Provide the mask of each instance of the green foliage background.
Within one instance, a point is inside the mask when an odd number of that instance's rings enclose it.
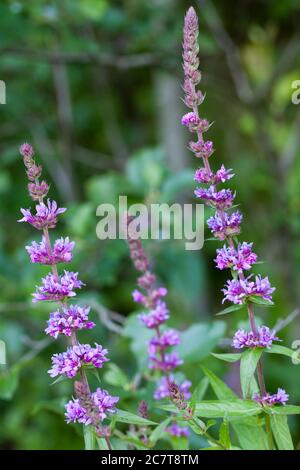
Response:
[[[0,44],[1,60],[0,79],[6,82],[7,104],[0,106],[0,281],[0,338],[6,342],[8,367],[2,369],[0,380],[0,446],[4,449],[82,449],[81,431],[63,422],[63,403],[73,393],[68,381],[52,387],[47,372],[51,354],[66,347],[64,341],[47,341],[43,332],[50,309],[41,305],[31,306],[30,295],[46,269],[29,264],[24,245],[38,235],[28,227],[17,223],[19,208],[29,206],[23,167],[17,148],[24,141],[32,142],[51,182],[51,195],[68,208],[54,234],[72,236],[77,246],[73,266],[87,286],[79,299],[123,315],[125,322],[124,335],[114,333],[99,321],[96,310],[92,315],[98,325],[93,331],[81,335],[81,341],[97,341],[108,346],[112,362],[122,370],[106,367],[105,386],[122,396],[122,408],[136,412],[138,400],[151,397],[152,384],[133,395],[132,384],[144,367],[145,335],[132,314],[135,308],[130,293],[134,287],[136,275],[129,260],[126,244],[121,240],[101,241],[96,238],[96,207],[103,202],[117,202],[119,194],[127,194],[130,202],[168,202],[192,200],[194,162],[186,148],[188,136],[178,123],[184,108],[180,101],[182,76],[180,55],[182,22],[185,9],[192,3],[199,13],[201,65],[203,72],[202,89],[208,94],[201,113],[215,123],[208,135],[215,141],[214,166],[224,162],[237,175],[232,182],[244,213],[243,240],[252,241],[264,264],[257,266],[258,271],[268,275],[277,288],[274,298],[276,305],[270,309],[259,308],[260,321],[272,326],[299,306],[300,276],[299,268],[300,252],[300,149],[299,143],[300,108],[291,103],[292,82],[300,77],[299,2],[295,0],[277,1],[218,0],[212,5],[210,1],[146,0],[52,0],[13,1],[3,0],[0,5]],[[195,386],[203,375],[199,364],[208,365],[238,391],[238,372],[234,364],[224,364],[208,355],[212,350],[229,351],[226,341],[220,345],[220,337],[230,338],[237,326],[246,324],[246,313],[236,312],[216,321],[214,314],[221,309],[221,289],[227,275],[215,270],[213,260],[216,243],[208,241],[199,253],[185,251],[182,243],[169,241],[151,241],[146,244],[160,278],[170,291],[171,324],[185,331],[182,352],[186,362],[183,370]],[[267,387],[272,391],[283,385],[295,403],[300,401],[299,370],[289,359],[270,355],[266,360]],[[300,336],[299,317],[279,334],[289,347]],[[298,418],[291,418],[292,429],[298,441],[300,431]],[[241,63],[231,62],[236,52]],[[197,448],[194,435],[191,446]]]

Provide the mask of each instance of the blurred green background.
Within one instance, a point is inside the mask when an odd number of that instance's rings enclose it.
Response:
[[[30,264],[23,246],[39,236],[31,227],[17,223],[20,207],[30,207],[23,166],[17,149],[23,141],[32,142],[51,185],[50,195],[69,208],[54,233],[71,236],[77,243],[72,269],[78,271],[87,288],[80,295],[80,301],[91,302],[97,326],[93,331],[80,334],[81,341],[98,341],[108,347],[112,361],[121,368],[126,377],[120,378],[120,371],[107,366],[104,381],[106,387],[123,395],[122,407],[135,412],[139,399],[151,394],[146,386],[133,398],[128,391],[145,365],[139,359],[145,348],[145,341],[137,341],[136,319],[129,315],[136,309],[130,297],[137,277],[130,263],[126,244],[123,240],[101,241],[96,238],[96,207],[103,202],[116,202],[119,194],[128,194],[130,202],[171,202],[193,200],[193,173],[196,163],[187,149],[188,135],[180,125],[180,117],[185,111],[181,98],[181,48],[183,15],[188,6],[193,5],[199,15],[202,89],[208,95],[200,111],[214,124],[208,135],[215,142],[214,167],[223,163],[234,170],[236,177],[232,183],[245,216],[242,238],[254,242],[256,250],[264,263],[255,269],[268,276],[277,288],[274,298],[276,305],[270,309],[259,308],[260,321],[272,326],[295,310],[294,319],[279,333],[289,347],[300,335],[298,311],[300,296],[300,107],[291,103],[292,82],[300,78],[300,1],[248,0],[185,1],[181,0],[56,0],[2,1],[0,5],[0,79],[6,82],[6,105],[0,105],[0,280],[0,338],[6,341],[8,365],[0,370],[0,448],[6,449],[81,449],[83,444],[77,428],[64,425],[62,404],[73,392],[69,381],[51,387],[48,374],[50,355],[65,348],[65,341],[52,342],[42,333],[51,307],[31,304],[30,295],[47,269]],[[171,324],[180,329],[188,329],[187,343],[193,342],[192,350],[185,354],[185,373],[195,386],[202,374],[199,363],[204,362],[237,389],[238,375],[236,368],[209,357],[211,349],[228,350],[229,339],[236,327],[246,323],[246,314],[234,313],[215,322],[215,313],[221,309],[221,290],[227,275],[215,269],[213,259],[217,243],[208,240],[199,253],[188,252],[179,241],[152,241],[147,244],[155,269],[170,292]],[[284,385],[295,405],[300,400],[299,369],[286,358],[272,356],[265,364],[267,383],[270,392]],[[296,443],[300,438],[299,419],[291,421]]]

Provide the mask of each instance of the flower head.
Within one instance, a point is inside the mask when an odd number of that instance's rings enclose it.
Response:
[[[58,301],[62,300],[67,297],[72,297],[77,296],[73,289],[79,289],[84,285],[81,281],[77,279],[79,273],[64,271],[64,276],[56,276],[52,273],[50,273],[44,278],[42,278],[42,285],[38,287],[36,293],[33,294],[34,299],[33,300],[34,303],[40,301]]]
[[[154,399],[159,400],[161,400],[170,396],[169,385],[170,382],[175,382],[174,378],[171,374],[168,378],[164,376],[158,383],[154,393]],[[184,380],[181,384],[177,384],[179,389],[180,393],[182,393],[185,400],[188,400],[191,396],[190,388],[193,384],[188,380]]]
[[[69,237],[57,239],[51,250],[47,244],[45,237],[43,237],[40,243],[33,241],[31,245],[25,247],[30,257],[32,263],[38,263],[46,265],[54,265],[60,263],[69,263],[72,259],[72,253],[76,242],[70,242]]]
[[[50,228],[55,228],[57,221],[57,216],[62,213],[66,211],[66,208],[57,208],[57,203],[54,201],[51,202],[48,198],[47,205],[42,202],[36,206],[36,215],[31,214],[30,209],[21,209],[22,215],[23,213],[23,218],[18,221],[21,222],[27,222],[32,225],[37,229],[41,230],[47,227]]]
[[[279,341],[279,338],[275,334],[275,332],[271,330],[266,326],[262,326],[258,328],[257,333],[253,333],[252,331],[248,332],[240,328],[235,334],[233,338],[233,346],[237,349],[242,349],[248,347],[252,348],[253,347],[271,348],[273,341]]]
[[[271,288],[268,278],[261,279],[261,276],[256,276],[255,281],[251,280],[251,275],[247,279],[236,279],[228,280],[226,286],[222,290],[225,295],[223,302],[227,300],[235,304],[242,304],[246,302],[248,296],[255,296],[260,297],[268,302],[272,303],[272,294],[276,288]]]
[[[146,327],[150,329],[155,328],[160,325],[166,322],[169,318],[169,312],[166,305],[164,301],[158,301],[156,307],[153,309],[147,314],[142,314],[139,316],[140,320],[144,323]]]
[[[208,158],[213,154],[214,150],[213,141],[208,141],[200,140],[196,142],[190,142],[189,147],[190,145],[190,149],[194,152],[196,157],[199,158],[203,158],[207,159]]]
[[[44,181],[40,181],[42,182],[32,182],[28,184],[28,189],[30,196],[33,200],[38,200],[42,199],[47,195],[49,190],[49,185]]]
[[[168,354],[166,354],[162,357],[159,355],[150,355],[149,358],[150,359],[149,368],[154,369],[158,369],[164,372],[165,373],[167,373],[171,371],[177,367],[183,364],[183,362],[180,358],[177,352],[172,352]]]
[[[217,256],[215,260],[217,267],[222,270],[225,269],[232,269],[240,272],[251,269],[252,265],[256,263],[257,259],[257,255],[252,252],[252,247],[253,243],[249,243],[243,242],[241,245],[239,242],[237,249],[224,245],[222,249],[217,249]]]
[[[221,217],[217,214],[211,217],[207,221],[207,225],[211,230],[213,235],[217,238],[224,241],[227,236],[234,236],[240,234],[240,225],[242,221],[243,217],[240,212],[237,211],[229,215],[226,211],[223,215],[223,217]]]
[[[262,397],[257,394],[254,394],[253,399],[254,400],[258,403],[262,405],[271,406],[278,404],[281,405],[285,405],[289,398],[289,396],[284,389],[280,388],[278,388],[277,393],[276,393],[272,395],[269,393],[267,393],[263,396]]]
[[[71,336],[74,331],[84,329],[91,329],[95,326],[94,322],[90,321],[88,317],[90,309],[89,307],[81,307],[77,305],[71,305],[68,307],[62,307],[62,311],[58,310],[50,314],[50,317],[48,321],[48,325],[45,332],[56,339],[57,339],[60,334],[67,336]]]
[[[214,186],[210,186],[208,189],[200,187],[195,190],[195,195],[200,198],[206,200],[208,205],[215,207],[219,210],[230,208],[236,195],[229,189],[223,189],[219,191],[215,190]]]
[[[95,344],[94,348],[87,344],[79,344],[70,348],[65,352],[52,355],[52,368],[48,371],[49,375],[53,378],[59,375],[63,375],[69,378],[75,377],[82,366],[91,365],[97,368],[102,368],[103,364],[109,360],[106,357],[107,353],[107,349],[103,349],[101,345]]]
[[[188,437],[190,434],[188,427],[183,427],[178,424],[175,422],[174,422],[164,430],[173,436],[178,437]]]

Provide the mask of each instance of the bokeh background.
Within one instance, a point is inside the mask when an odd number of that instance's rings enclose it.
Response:
[[[0,6],[0,79],[7,83],[7,104],[0,106],[0,280],[0,336],[7,344],[7,367],[1,366],[0,383],[0,445],[2,449],[81,449],[83,444],[78,428],[64,425],[62,404],[72,393],[71,383],[65,382],[52,386],[48,374],[50,355],[65,348],[65,341],[54,342],[45,337],[44,330],[50,307],[32,305],[30,296],[46,269],[30,264],[23,246],[39,236],[29,227],[17,223],[20,207],[30,206],[22,162],[17,147],[24,141],[32,142],[51,185],[51,196],[68,209],[54,233],[71,236],[77,243],[73,266],[88,287],[80,295],[81,301],[91,303],[97,327],[86,335],[81,333],[81,340],[100,342],[108,347],[113,365],[107,367],[103,378],[106,387],[121,394],[123,407],[135,411],[140,398],[152,395],[140,377],[144,367],[145,339],[132,313],[135,308],[131,298],[136,275],[131,265],[126,244],[121,240],[101,241],[96,238],[96,207],[103,202],[117,203],[119,194],[127,194],[130,202],[160,202],[191,201],[193,196],[193,173],[196,163],[187,149],[188,134],[180,127],[180,117],[185,110],[181,100],[181,50],[183,13],[192,4],[199,14],[202,88],[207,94],[201,113],[215,123],[208,135],[215,143],[214,165],[225,164],[237,174],[232,183],[245,216],[242,239],[255,242],[256,251],[264,262],[255,269],[268,276],[276,287],[275,307],[258,309],[261,321],[272,326],[288,316],[279,333],[287,346],[300,337],[299,309],[300,293],[300,107],[291,103],[292,82],[300,78],[300,1],[246,0],[187,1],[181,0],[35,0],[27,1],[2,0]],[[209,366],[238,391],[238,370],[209,356],[211,349],[226,351],[235,328],[246,323],[246,313],[236,312],[216,321],[215,315],[221,308],[221,290],[227,274],[215,270],[213,260],[217,243],[208,240],[200,253],[188,252],[179,241],[153,241],[146,244],[155,268],[168,290],[173,325],[186,332],[186,344],[192,345],[185,355],[185,372],[195,385],[202,375],[200,363]],[[300,402],[299,369],[288,359],[272,355],[265,365],[268,388],[272,391],[283,384],[295,405]],[[300,438],[299,418],[290,419],[296,444]],[[134,395],[131,390],[140,382],[141,390]]]

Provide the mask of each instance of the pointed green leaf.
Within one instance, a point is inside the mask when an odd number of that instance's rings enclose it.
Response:
[[[217,358],[226,362],[232,363],[236,362],[240,360],[242,355],[241,353],[225,353],[223,354],[211,353],[213,356]]]
[[[169,424],[171,422],[172,418],[171,419],[170,417],[165,420],[158,426],[153,430],[149,438],[149,444],[151,447],[155,445],[156,443],[161,437],[164,433],[166,428]]]
[[[279,406],[265,407],[264,410],[266,412],[269,414],[273,415],[277,414],[282,415],[291,415],[300,414],[300,406],[292,405],[286,405],[284,406]]]
[[[195,408],[195,415],[206,418],[219,418],[223,417],[227,418],[234,417],[244,417],[261,414],[262,410],[260,406],[252,400],[238,400],[233,401],[229,400],[219,401],[205,401],[198,403]]]
[[[85,426],[84,424],[83,428],[84,440],[85,446],[85,450],[95,450],[96,440],[96,438],[94,430],[92,427],[93,426]]]
[[[273,306],[273,303],[258,296],[253,296],[255,295],[248,297],[249,301],[256,304],[270,307]]]
[[[251,393],[250,386],[255,373],[258,362],[262,354],[263,350],[262,348],[251,348],[246,351],[242,354],[240,366],[240,376],[242,393],[244,398],[249,398]]]
[[[270,418],[272,431],[278,448],[280,450],[294,450],[294,447],[289,428],[287,420],[287,416],[273,414]]]
[[[220,311],[216,314],[216,316],[220,316],[223,315],[236,311],[240,310],[245,306],[241,304],[237,304],[239,305],[233,305],[226,308]]]
[[[207,377],[204,377],[199,383],[193,392],[190,402],[190,405],[192,409],[194,408],[195,404],[203,399],[206,392],[207,388],[209,384],[209,381]]]
[[[273,344],[271,348],[269,349],[265,349],[265,352],[273,354],[276,354],[286,356],[292,358],[296,359],[294,360],[299,360],[300,358],[299,352],[298,354],[296,350],[293,350],[284,346],[278,345]]]
[[[219,432],[219,440],[222,445],[227,449],[229,449],[231,446],[230,438],[229,423],[226,421],[225,421],[221,424]]]
[[[139,416],[129,412],[118,409],[116,414],[114,415],[115,421],[120,422],[131,424],[142,425],[146,426],[147,425],[154,425],[158,424],[154,422],[143,418]]]

